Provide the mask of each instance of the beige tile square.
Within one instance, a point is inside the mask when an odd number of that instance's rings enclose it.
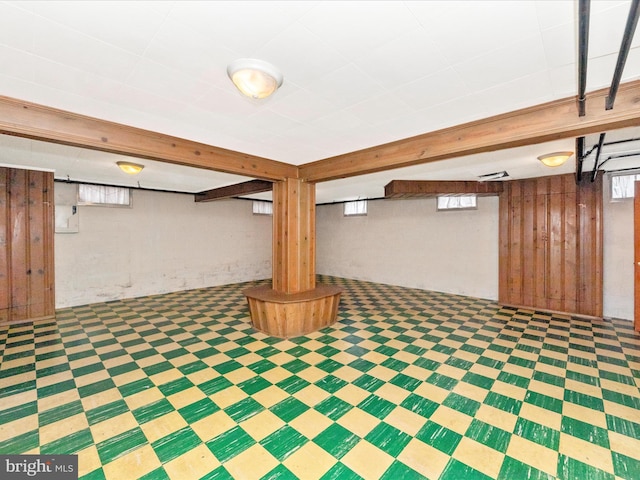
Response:
[[[524,402],[519,413],[519,416],[526,419],[559,431],[561,429],[562,415],[540,407]]]
[[[373,350],[380,345],[374,342],[365,342],[371,344],[371,346],[367,347],[363,345],[364,348],[370,348],[370,351],[361,357],[363,359],[378,365],[388,359],[388,356],[382,354]]]
[[[2,405],[1,409],[7,409],[19,406],[33,401],[37,401],[37,389],[33,389],[21,393],[2,398]],[[6,388],[11,385],[5,386],[3,383],[3,388]]]
[[[535,392],[543,394],[547,396],[555,398],[560,400],[564,400],[564,388],[559,386],[552,385],[547,383],[536,380],[531,380],[528,387],[529,390]]]
[[[214,370],[209,368],[204,368],[206,369],[199,370],[188,375],[187,374],[187,378],[196,386],[218,377],[220,376],[219,373]]]
[[[72,371],[64,371],[59,373],[39,378],[36,379],[36,388],[41,388],[47,386],[54,385],[74,378]],[[76,378],[76,385],[79,385],[80,380],[80,386],[87,383],[93,383],[93,381],[88,381],[89,378],[94,378],[95,373],[90,375],[86,375]]]
[[[265,410],[244,421],[240,426],[258,442],[285,425],[285,422],[283,421],[269,410]]]
[[[472,421],[472,417],[450,408],[442,405],[434,412],[429,421],[433,421],[462,435],[464,435]]]
[[[151,388],[147,389],[129,396],[125,397],[125,401],[130,410],[134,410],[143,406],[154,402],[164,398],[164,396],[156,386]]]
[[[530,378],[533,376],[534,370],[517,365],[509,363],[505,363],[502,369],[505,373],[510,373],[521,376],[525,378]]]
[[[414,437],[417,433],[424,425],[427,421],[427,419],[403,407],[398,406],[384,419],[385,423],[389,424]]]
[[[611,451],[620,453],[640,461],[640,439],[634,438],[611,431],[608,432]]]
[[[555,477],[557,468],[558,456],[558,452],[513,434],[506,452],[507,455],[526,464],[530,465],[539,470]]]
[[[317,479],[321,477],[336,463],[336,459],[320,447],[312,442],[308,442],[288,457],[283,463],[295,476],[301,479]]]
[[[409,396],[410,392],[397,386],[390,383],[386,383],[376,390],[375,394],[382,398],[386,399],[395,404],[400,404],[405,398]]]
[[[475,385],[464,382],[459,382],[453,389],[452,391],[458,394],[477,401],[482,403],[485,399],[489,392],[490,391]]]
[[[359,475],[366,479],[373,479],[380,478],[385,471],[386,471],[393,461],[393,457],[365,440],[362,440],[351,449],[340,461]]]
[[[278,465],[278,460],[271,455],[265,448],[258,444],[257,443],[240,454],[223,464],[234,479],[258,479],[262,477],[267,473]]]
[[[638,396],[638,388],[634,385],[628,385],[613,381],[608,380],[600,377],[600,384],[602,388],[620,393],[631,396],[636,397]]]
[[[292,376],[292,373],[285,369],[281,367],[275,367],[261,374],[261,377],[270,382],[275,384],[283,380]]]
[[[191,429],[205,442],[210,440],[232,428],[237,425],[235,421],[228,416],[224,411],[218,411],[190,425]]]
[[[570,417],[584,422],[593,425],[606,429],[607,427],[606,415],[601,412],[575,404],[568,402],[564,402],[562,412],[564,416]]]
[[[40,399],[38,399],[38,411],[44,411],[76,401],[80,399],[79,393],[76,389],[72,389]]]
[[[209,398],[216,403],[219,407],[223,409],[244,399],[248,397],[248,395],[238,387],[234,385],[211,395]]]
[[[198,388],[194,386],[182,391],[167,397],[168,401],[172,404],[175,409],[179,409],[190,404],[202,399],[207,396]]]
[[[589,395],[598,398],[602,398],[602,391],[600,387],[569,379],[565,380],[565,389],[571,390]]]
[[[125,478],[139,478],[160,466],[161,464],[154,451],[150,445],[145,445],[124,455],[121,457],[103,466],[103,470],[106,480],[121,480]]]
[[[346,366],[341,367],[333,372],[332,374],[336,377],[348,382],[352,382],[361,376],[362,372],[354,368],[344,365]]]
[[[523,401],[526,395],[527,391],[526,389],[522,388],[498,380],[492,385],[491,391],[497,393],[504,395],[508,397]]]
[[[330,394],[322,389],[312,384],[297,392],[293,396],[307,405],[313,407],[319,403],[323,400],[330,396]]]
[[[630,407],[606,400],[604,400],[604,409],[605,413],[636,423],[640,423],[640,412],[636,409]]]
[[[219,466],[220,463],[205,445],[201,444],[195,448],[163,465],[164,468],[171,479],[198,479],[202,477]]]
[[[613,474],[614,473],[611,453],[610,450],[564,433],[560,433],[559,453],[566,455],[587,464]]]
[[[252,398],[257,401],[266,408],[269,408],[283,400],[289,396],[285,391],[274,385],[272,385],[252,395]]]
[[[78,452],[78,476],[81,477],[101,467],[102,465],[95,445],[92,445]]]
[[[143,424],[140,427],[144,433],[149,442],[153,442],[170,434],[188,425],[186,422],[178,412],[174,411],[169,413],[168,413]]]
[[[389,368],[385,367],[381,365],[377,365],[367,372],[367,373],[372,376],[387,382],[391,379],[396,376],[398,372]]]
[[[459,380],[461,380],[468,371],[446,364],[441,364],[436,370],[437,373]]]
[[[150,376],[149,378],[154,384],[158,386],[166,384],[175,380],[177,380],[183,377],[183,375],[178,369],[174,368],[173,369],[167,370],[163,372]]]
[[[505,455],[489,447],[467,437],[463,437],[459,443],[452,456],[463,463],[493,478],[497,478]]]
[[[414,365],[408,365],[402,372],[402,373],[422,381],[425,381],[433,372],[427,369]]]
[[[328,375],[326,372],[316,367],[312,366],[297,373],[299,377],[311,383],[314,383]]]
[[[116,386],[121,386],[147,377],[143,370],[137,369],[111,378]]]
[[[38,414],[34,414],[14,421],[11,421],[0,425],[0,442],[9,440],[20,435],[31,431],[38,430],[39,426]]]
[[[508,432],[513,432],[514,429],[517,422],[518,416],[515,415],[486,404],[482,404],[476,413],[474,417],[475,418],[488,424],[502,429]]]
[[[130,430],[139,426],[135,418],[131,412],[126,412],[107,420],[100,422],[89,427],[93,437],[94,441],[96,444],[129,430]]]
[[[142,368],[149,367],[147,366],[153,365],[164,362],[165,358],[161,355],[159,354],[155,354],[150,356],[141,358],[135,361]]]
[[[450,457],[442,452],[416,439],[412,439],[403,450],[398,457],[399,460],[416,471],[431,479],[438,479],[449,462]]]
[[[256,376],[255,372],[250,369],[246,367],[242,367],[227,373],[223,376],[236,385]]]
[[[357,405],[365,399],[370,396],[370,393],[363,389],[357,386],[352,384],[348,384],[333,394],[337,397],[343,400],[352,405]]]
[[[84,413],[80,413],[44,426],[39,429],[39,441],[40,445],[44,445],[76,432],[83,430],[89,427],[88,422]]]
[[[336,422],[350,431],[363,438],[380,423],[380,420],[368,413],[358,408],[353,408],[345,414]]]

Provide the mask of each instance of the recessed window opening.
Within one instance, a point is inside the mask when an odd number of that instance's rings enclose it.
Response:
[[[130,189],[126,187],[107,186],[101,185],[78,184],[78,205],[93,206],[127,207],[131,207],[131,196]]]
[[[640,171],[628,171],[623,173],[621,172],[610,174],[610,188],[611,200],[614,201],[634,198],[635,181],[640,180]]]
[[[343,212],[344,216],[367,216],[367,200],[358,200],[356,201],[350,201],[344,203],[344,208]]]
[[[476,195],[459,195],[453,196],[445,195],[437,196],[437,211],[452,210],[464,210],[477,209],[477,199]]]
[[[273,215],[273,206],[272,202],[264,201],[253,201],[253,214],[258,215]]]

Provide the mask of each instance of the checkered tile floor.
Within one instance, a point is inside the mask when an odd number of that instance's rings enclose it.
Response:
[[[591,321],[500,307],[491,301],[322,276],[321,281],[345,288],[336,325],[306,336],[283,341],[252,330],[242,289],[257,283],[218,287],[59,310],[56,322],[0,327],[0,454],[79,454],[80,479],[110,479],[377,479],[640,479],[640,338],[626,321]]]

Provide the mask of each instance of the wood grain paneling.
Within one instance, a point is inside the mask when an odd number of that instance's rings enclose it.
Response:
[[[505,182],[505,189],[500,198],[500,248],[499,303],[598,317],[602,316],[602,175],[598,176],[595,182],[586,181],[576,186],[574,175],[569,174]]]
[[[634,206],[634,285],[634,329],[640,333],[640,181],[635,181]]]
[[[409,198],[430,197],[440,195],[455,195],[474,194],[478,196],[495,196],[504,190],[501,182],[458,181],[426,181],[404,180],[393,180],[385,186],[385,198]]]
[[[53,173],[9,168],[0,168],[0,217],[2,224],[0,235],[0,322],[11,322],[28,321],[53,317],[55,304],[54,291],[53,212]]]

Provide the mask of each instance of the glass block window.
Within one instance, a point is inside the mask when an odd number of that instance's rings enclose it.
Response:
[[[78,184],[78,205],[91,205],[131,207],[131,198],[130,189],[125,187],[108,186],[84,184]]]
[[[445,195],[437,197],[437,211],[446,210],[456,210],[477,209],[477,199],[476,195],[466,195],[448,196]]]

